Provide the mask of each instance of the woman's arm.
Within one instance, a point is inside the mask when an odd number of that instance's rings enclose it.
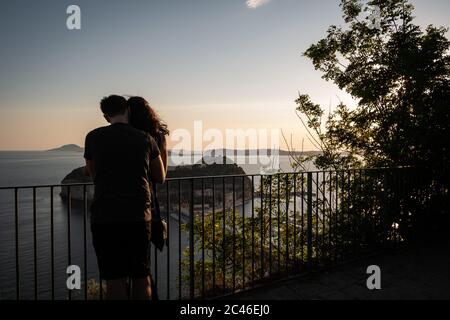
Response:
[[[166,171],[165,171],[163,162],[161,157],[160,154],[157,158],[153,159],[150,163],[150,177],[152,182],[159,183],[161,184],[165,182],[166,175]]]
[[[168,168],[168,152],[167,148],[166,139],[164,135],[161,135],[161,142],[159,147],[163,164],[164,170],[165,170],[165,174],[167,174]]]

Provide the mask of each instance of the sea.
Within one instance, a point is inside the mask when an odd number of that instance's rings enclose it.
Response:
[[[14,189],[0,189],[0,300],[15,299],[19,289],[20,299],[50,299],[54,297],[58,299],[85,299],[84,289],[86,281],[93,283],[99,279],[95,254],[92,245],[89,224],[89,212],[85,216],[84,206],[73,204],[70,210],[60,196],[60,188],[41,187],[33,190],[33,188],[21,189],[17,192],[17,217],[15,209],[15,196]],[[74,169],[84,165],[84,161],[82,152],[16,151],[0,151],[0,187],[47,186],[60,184],[63,178]],[[157,274],[158,293],[161,298],[177,299],[180,294],[185,296],[190,289],[185,286],[179,287],[178,277],[179,271],[178,256],[180,249],[184,250],[188,243],[188,236],[184,231],[182,237],[171,242],[170,255],[166,249],[156,257],[152,250],[152,262],[153,274]],[[80,266],[82,277],[81,289],[68,291],[66,283],[68,277],[67,268],[70,264]],[[241,166],[247,174],[258,174],[264,171],[262,166],[253,164],[242,164]],[[285,172],[292,172],[289,156],[279,156],[279,168]],[[170,235],[177,235],[179,230],[178,218],[170,217]],[[251,204],[245,203],[245,211],[251,210]],[[87,297],[96,298],[94,293],[89,292]],[[37,194],[33,204],[33,192]],[[18,269],[19,282],[16,282]],[[16,216],[18,222],[16,230]]]

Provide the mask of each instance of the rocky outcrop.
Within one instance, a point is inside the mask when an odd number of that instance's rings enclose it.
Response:
[[[84,166],[79,168],[75,169],[66,176],[61,182],[62,185],[71,185],[70,187],[62,186],[60,196],[67,201],[68,199],[69,190],[70,188],[71,201],[84,201],[84,196],[85,198],[84,191],[85,187],[76,184],[81,184],[92,183],[92,179],[84,174]],[[93,199],[94,189],[92,185],[88,185],[86,188],[86,197],[89,202]]]
[[[223,164],[211,163],[213,164],[203,164],[207,161],[203,160],[199,163],[192,165],[170,167],[167,177],[172,178],[195,177],[230,176],[245,176],[245,171],[235,163]],[[223,186],[225,186],[225,197],[231,199],[234,188],[237,201],[248,200],[252,198],[252,187],[251,178],[247,177],[240,177],[236,178],[226,178],[224,179],[218,178],[214,180],[215,188],[215,199],[220,202],[223,198]],[[70,185],[70,193],[72,201],[84,201],[84,187],[76,184],[81,184],[92,183],[91,178],[84,175],[84,166],[74,170],[65,177],[60,184],[65,185]],[[212,205],[213,199],[212,193],[213,187],[212,179],[204,179],[203,184],[203,194],[205,203]],[[202,186],[202,180],[196,178],[193,182],[194,190],[195,204],[201,204]],[[183,201],[189,201],[191,187],[188,180],[181,183],[182,190],[181,191]],[[167,198],[165,185],[158,186],[158,196],[162,204]],[[90,184],[86,189],[87,201],[93,200],[94,188]],[[68,200],[69,187],[63,186],[60,194],[64,201]],[[177,194],[178,183],[170,183],[170,194]],[[244,191],[242,186],[244,182]]]

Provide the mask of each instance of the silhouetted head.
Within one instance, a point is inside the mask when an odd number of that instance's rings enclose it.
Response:
[[[111,123],[113,119],[118,117],[122,120],[126,120],[128,123],[128,116],[129,107],[126,99],[122,96],[115,95],[111,95],[103,98],[100,103],[100,107],[106,120]]]
[[[140,130],[144,131],[148,133],[152,136],[156,138],[162,135],[164,136],[169,134],[167,126],[160,118],[157,114],[150,106],[148,102],[142,97],[136,96],[128,98],[128,104],[130,108],[130,114],[129,123],[134,127]]]

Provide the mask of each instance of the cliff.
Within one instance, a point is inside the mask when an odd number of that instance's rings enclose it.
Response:
[[[195,177],[228,176],[245,175],[245,171],[236,164],[202,164],[201,162],[197,164],[182,166],[170,167],[168,173],[167,177],[172,178]],[[251,199],[252,191],[251,180],[249,177],[239,178],[216,178],[214,184],[216,201],[223,201],[223,183],[225,187],[226,200],[231,199],[233,190],[233,179],[235,183],[236,200],[241,203],[242,197],[242,186],[244,183],[244,196],[245,200]],[[61,182],[62,185],[71,184],[88,183],[92,182],[91,178],[84,175],[84,167],[80,167],[69,173]],[[212,179],[206,177],[203,181],[203,190],[204,199],[206,204],[212,204],[213,200],[212,193]],[[71,201],[84,201],[84,186],[70,186]],[[193,183],[194,187],[195,204],[201,204],[202,184],[202,179],[195,179]],[[182,201],[189,201],[191,190],[189,180],[183,180],[180,184],[182,197]],[[158,186],[158,196],[161,203],[165,203],[166,199],[166,184]],[[178,193],[178,185],[177,181],[170,182],[170,191],[171,197]],[[60,196],[67,202],[69,188],[62,186]],[[87,186],[86,189],[88,202],[92,200],[94,191],[92,186]]]
[[[84,175],[84,166],[79,168],[75,169],[67,175],[61,182],[62,185],[68,184],[91,183],[93,182],[90,177]],[[70,188],[71,200],[74,201],[84,201],[84,186],[71,186]],[[87,200],[90,201],[94,198],[93,197],[94,190],[93,186],[86,186]],[[69,188],[62,186],[60,195],[64,200],[68,200],[68,194]]]

